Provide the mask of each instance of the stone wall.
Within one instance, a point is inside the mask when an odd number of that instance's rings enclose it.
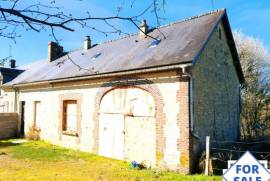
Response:
[[[0,113],[0,139],[4,139],[15,138],[17,136],[18,130],[18,114],[16,113]]]
[[[183,80],[177,71],[153,73],[135,75],[130,78],[124,77],[109,79],[103,79],[82,81],[59,83],[37,87],[27,87],[19,90],[18,101],[25,101],[25,132],[33,124],[34,118],[33,110],[35,101],[41,101],[42,116],[42,121],[40,128],[40,133],[41,139],[47,140],[59,145],[88,152],[97,153],[98,147],[98,135],[99,105],[102,98],[108,91],[123,85],[120,81],[125,81],[125,85],[132,86],[143,89],[151,94],[155,100],[156,110],[156,151],[157,166],[168,169],[187,173],[189,165],[188,142],[188,136],[184,134],[188,133],[188,115],[182,115],[188,113],[188,95],[187,80]],[[68,99],[78,100],[75,95],[80,95],[80,107],[81,111],[80,124],[80,133],[76,136],[62,134],[61,129],[61,100],[68,95]],[[181,97],[183,95],[183,101]],[[178,113],[184,111],[180,114]]]
[[[233,64],[233,59],[228,45],[226,36],[222,24],[219,24],[214,31],[213,35],[210,39],[207,46],[197,61],[192,71],[193,79],[193,102],[194,122],[193,133],[199,137],[199,140],[195,140],[198,144],[201,143],[201,146],[195,145],[198,154],[199,149],[204,149],[205,137],[209,135],[212,140],[235,140],[239,138],[240,129],[239,128],[240,104],[240,85],[236,71],[236,70]]]

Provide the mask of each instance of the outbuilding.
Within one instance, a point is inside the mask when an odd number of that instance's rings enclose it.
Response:
[[[209,135],[216,140],[235,140],[239,139],[240,88],[243,81],[243,75],[234,42],[227,15],[225,10],[219,10],[170,24],[156,29],[149,29],[145,20],[141,26],[144,33],[135,34],[96,45],[91,45],[90,37],[86,37],[84,41],[84,48],[63,54],[63,48],[56,43],[50,42],[48,46],[48,60],[38,61],[23,68],[25,71],[3,86],[5,93],[9,95],[6,99],[14,106],[13,110],[21,115],[20,124],[24,125],[25,135],[32,126],[38,127],[41,139],[50,141],[55,144],[89,152],[116,159],[141,162],[150,167],[155,167],[178,171],[184,173],[190,173],[196,165],[197,160],[204,147],[205,136]]]

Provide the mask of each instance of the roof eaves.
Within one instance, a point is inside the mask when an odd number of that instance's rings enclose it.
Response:
[[[108,77],[125,75],[130,74],[146,73],[163,71],[176,69],[181,68],[185,65],[192,66],[192,62],[190,61],[185,61],[187,62],[182,62],[177,64],[173,64],[161,66],[144,68],[140,69],[136,69],[123,71],[115,72],[111,72],[100,74],[91,75],[87,76],[80,76],[63,78],[48,80],[25,83],[13,84],[12,85],[8,84],[6,85],[4,84],[0,87],[5,88],[11,88],[27,86],[44,84],[48,84],[61,82],[65,82],[74,81],[91,79],[100,78],[104,78]]]

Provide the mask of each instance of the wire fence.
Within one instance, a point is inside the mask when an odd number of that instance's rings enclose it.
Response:
[[[258,160],[268,160],[268,166],[270,166],[270,139],[269,141],[265,140],[259,141],[223,141],[211,140],[209,144],[209,154],[210,162],[211,162],[208,168],[212,173],[217,174],[222,174],[223,169],[227,169],[228,164],[228,160],[237,160],[247,151],[248,151],[254,155]]]

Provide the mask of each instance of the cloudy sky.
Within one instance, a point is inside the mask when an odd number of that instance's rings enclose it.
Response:
[[[217,9],[226,8],[228,13],[231,26],[233,30],[241,30],[244,34],[261,39],[265,43],[266,47],[270,46],[270,0],[184,0],[166,0],[165,9],[161,11],[161,16],[165,18],[160,22],[163,25],[176,21]],[[3,38],[0,37],[0,58],[8,57],[10,53],[17,61],[18,65],[26,64],[37,60],[46,59],[47,55],[47,45],[49,41],[53,40],[49,31],[38,33],[31,31],[26,31],[23,29],[19,29],[18,32],[22,37],[16,39],[16,45],[12,40]],[[129,5],[135,0],[82,0],[56,0],[56,5],[62,8],[63,11],[67,13],[71,13],[75,16],[85,16],[87,11],[93,16],[98,17],[111,16],[116,14],[117,7],[123,7],[120,16],[130,16],[138,14],[141,11],[148,6],[151,0],[136,0],[132,9]],[[118,35],[111,35],[107,37],[101,33],[96,32],[86,28],[82,29],[79,25],[71,24],[70,26],[76,29],[76,32],[70,32],[63,30],[57,30],[56,33],[57,37],[62,40],[60,45],[64,46],[65,51],[81,48],[84,36],[90,35],[93,43],[99,43],[108,40],[117,38]],[[131,23],[119,21],[112,22],[114,25],[126,32],[131,33],[136,32],[136,29]],[[154,18],[153,13],[149,12],[142,17],[147,19],[150,26],[154,27],[157,25]],[[109,27],[100,22],[93,22],[89,22],[90,25],[109,31]],[[37,2],[38,1],[21,0],[17,8],[23,8],[28,4]],[[8,6],[8,4],[0,4],[0,6]],[[41,2],[45,3],[50,0],[44,0]]]

